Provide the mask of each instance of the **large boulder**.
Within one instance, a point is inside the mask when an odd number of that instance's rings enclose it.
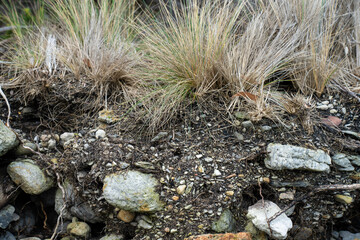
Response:
[[[281,170],[285,169],[294,170],[306,170],[322,172],[330,172],[330,168],[331,160],[330,156],[322,150],[313,150],[301,147],[294,146],[290,145],[286,145],[276,144],[270,143],[267,148],[268,155],[265,159],[265,163],[266,167],[275,170]]]
[[[118,208],[134,212],[153,212],[158,211],[162,209],[164,204],[159,200],[159,195],[156,191],[156,187],[158,184],[157,180],[150,175],[146,174],[136,171],[130,171],[126,172],[120,172],[112,174],[105,177],[104,182],[103,191],[103,195],[106,201],[110,204]]]
[[[19,143],[18,139],[15,133],[10,129],[0,120],[0,156],[4,155],[5,154],[10,150],[16,147]]]
[[[47,176],[45,172],[33,161],[29,159],[25,159],[23,160],[17,160],[9,164],[7,168],[7,171],[11,178],[13,182],[20,186],[23,191],[29,194],[36,195],[40,194],[53,186],[54,182],[53,178]]]

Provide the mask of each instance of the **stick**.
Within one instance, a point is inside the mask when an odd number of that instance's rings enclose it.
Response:
[[[11,110],[10,105],[6,96],[2,90],[1,88],[1,84],[0,87],[0,93],[1,95],[4,99],[7,105],[8,111],[8,113],[6,125],[8,127],[10,127],[10,123],[9,123],[11,112]]]
[[[348,190],[353,190],[360,189],[360,184],[353,184],[347,185],[336,184],[332,185],[325,185],[317,187],[307,194],[297,199],[296,199],[289,205],[282,210],[278,212],[270,218],[267,220],[270,222],[272,221],[285,212],[299,202],[315,194],[321,192],[325,191]]]

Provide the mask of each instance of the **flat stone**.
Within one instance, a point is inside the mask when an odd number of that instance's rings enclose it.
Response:
[[[152,228],[153,226],[149,223],[142,219],[141,218],[138,222],[138,227],[145,229],[147,229],[147,230]]]
[[[244,136],[241,134],[237,132],[234,132],[234,136],[238,139],[236,140],[243,141],[244,140]]]
[[[179,186],[178,186],[176,190],[179,195],[185,194],[184,193],[186,189],[186,185],[181,185]]]
[[[355,168],[352,165],[350,161],[348,156],[347,155],[342,153],[338,153],[333,156],[332,159],[339,171],[354,171]]]
[[[224,232],[231,232],[234,230],[235,226],[235,221],[233,216],[230,210],[229,209],[225,209],[221,214],[219,219],[217,221],[213,222],[211,229],[214,231],[219,233]]]
[[[134,163],[135,166],[140,168],[154,170],[155,168],[155,167],[152,163],[143,161],[139,161],[139,162]]]
[[[306,170],[322,172],[330,172],[330,168],[331,160],[330,156],[321,150],[313,150],[301,147],[294,146],[290,145],[286,145],[276,144],[270,143],[267,148],[268,155],[265,159],[265,166],[270,169],[277,170],[281,170],[285,169],[292,170]]]
[[[149,174],[145,174],[137,171],[130,171],[126,172],[120,172],[112,174],[106,176],[104,180],[103,195],[106,201],[111,205],[118,208],[134,212],[155,212],[163,209],[164,204],[159,200],[159,195],[156,191],[156,187],[158,184],[157,180]]]
[[[346,204],[351,204],[353,202],[353,198],[349,196],[337,194],[337,195],[334,196],[335,200],[338,202]]]
[[[73,133],[66,132],[60,135],[60,139],[63,144],[66,143],[70,142],[72,140],[75,138],[75,134]]]
[[[160,132],[150,141],[152,142],[156,142],[165,137],[168,136],[168,132]]]
[[[264,207],[262,199],[255,204],[249,207],[248,210],[247,218],[252,221],[253,224],[260,230],[266,232],[270,236],[277,239],[287,239],[287,233],[293,226],[291,219],[286,216],[285,213],[282,214],[270,223],[270,228],[267,220],[277,213],[281,210],[276,204],[270,201],[266,200],[264,202]]]
[[[234,233],[216,234],[208,234],[193,236],[183,239],[186,240],[251,240],[251,234],[246,232],[242,232],[238,233]]]
[[[29,159],[23,160],[17,160],[9,164],[7,168],[7,171],[11,178],[13,182],[20,186],[22,190],[28,194],[37,195],[51,188],[54,184],[54,180],[46,175],[44,171],[33,161]]]
[[[123,237],[125,236],[121,235],[109,234],[111,235],[107,235],[99,239],[102,240],[122,240],[125,238]]]
[[[10,150],[16,147],[19,143],[18,139],[15,133],[9,128],[0,120],[0,156],[4,155],[5,154]]]
[[[100,121],[108,124],[112,124],[117,122],[121,119],[113,112],[115,111],[105,109],[101,111],[100,110],[98,118],[99,120]]]
[[[36,144],[30,142],[26,142],[22,144],[17,147],[16,146],[15,152],[14,152],[16,156],[32,155],[34,153],[32,152],[37,150],[37,148]],[[33,151],[31,151],[32,149]],[[29,148],[31,149],[28,149]]]

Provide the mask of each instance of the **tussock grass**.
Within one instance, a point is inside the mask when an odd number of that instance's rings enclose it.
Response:
[[[39,8],[49,12],[50,19],[42,17],[44,12],[39,13],[39,19],[32,17],[31,28],[14,28],[14,43],[8,47],[9,72],[16,78],[10,83],[17,87],[21,86],[22,95],[29,99],[41,97],[45,101],[54,103],[59,97],[70,103],[76,98],[80,98],[79,107],[95,110],[106,107],[110,101],[116,107],[124,97],[135,104],[131,107],[150,130],[155,130],[166,124],[192,103],[203,104],[230,111],[247,111],[254,121],[266,117],[287,125],[282,117],[283,113],[311,116],[310,98],[314,95],[320,96],[330,90],[349,88],[359,90],[359,49],[357,37],[360,31],[353,5],[339,0],[279,0],[275,1],[255,0],[234,1],[228,0],[201,1],[189,0],[181,4],[160,0],[156,11],[150,8],[138,12],[134,1],[116,0],[48,0]],[[7,20],[10,25],[19,26],[24,24],[14,5],[7,5],[9,10]],[[306,129],[311,129],[308,118],[301,120]],[[49,101],[49,96],[56,98]]]
[[[152,15],[148,14],[145,21],[141,21],[138,25],[143,37],[143,48],[146,53],[146,67],[140,74],[145,81],[144,87],[149,89],[150,101],[145,101],[145,105],[148,109],[147,118],[152,128],[158,127],[166,122],[184,106],[193,100],[201,98],[210,92],[217,91],[226,85],[220,68],[232,39],[236,38],[236,31],[241,20],[239,18],[244,6],[243,4],[234,4],[229,1],[205,1],[201,7],[199,1],[195,0],[186,5],[179,5],[173,4],[170,9],[164,2],[160,1],[160,18],[156,18]]]

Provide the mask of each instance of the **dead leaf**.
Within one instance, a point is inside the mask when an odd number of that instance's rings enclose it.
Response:
[[[321,122],[324,124],[331,127],[338,127],[342,122],[343,121],[339,118],[334,116],[328,116],[327,118],[323,118],[322,117]]]
[[[90,69],[92,69],[91,63],[89,58],[84,58],[83,61],[86,66]]]
[[[235,94],[231,97],[233,98],[236,97],[241,96],[245,98],[247,98],[253,101],[256,101],[257,100],[257,96],[251,93],[247,92],[239,92]]]

